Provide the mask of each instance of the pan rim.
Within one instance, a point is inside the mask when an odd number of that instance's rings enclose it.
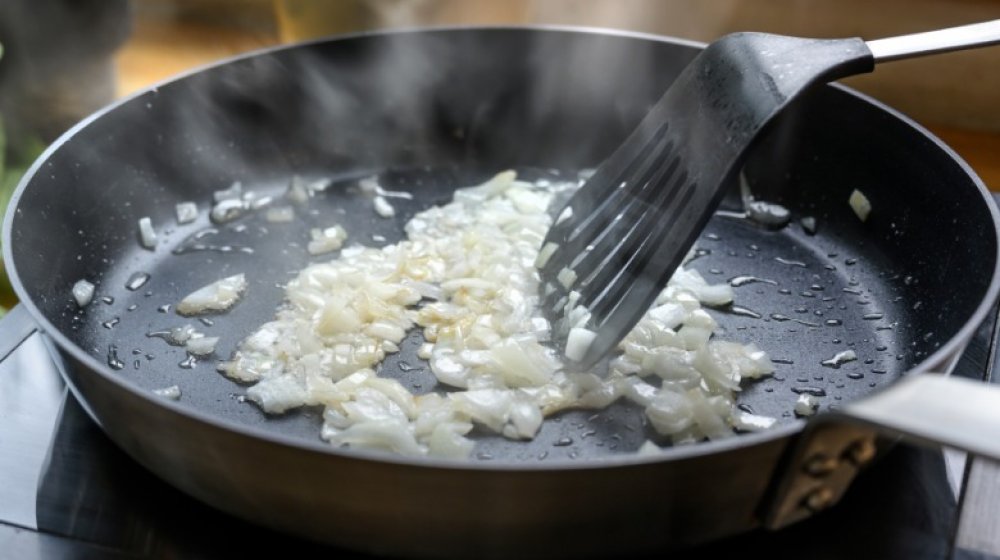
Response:
[[[548,32],[628,38],[702,49],[707,43],[650,33],[584,26],[541,24],[535,25],[431,26],[357,32],[259,49],[203,65],[171,77],[114,102],[83,119],[50,144],[23,176],[12,196],[4,219],[2,233],[2,255],[15,292],[41,331],[55,342],[60,351],[65,352],[93,372],[149,405],[223,431],[304,452],[325,454],[344,460],[371,461],[432,469],[490,471],[545,471],[605,469],[611,467],[631,467],[667,461],[679,461],[777,441],[801,431],[807,422],[800,419],[769,430],[691,445],[673,446],[651,455],[623,454],[577,460],[556,458],[542,462],[528,462],[499,459],[484,462],[426,457],[410,457],[378,451],[336,448],[324,443],[265,431],[160,398],[111,373],[108,366],[75,344],[49,321],[28,295],[17,273],[11,241],[18,204],[28,185],[55,152],[93,122],[122,106],[157,91],[161,87],[218,67],[268,54],[336,41],[409,34],[481,31],[500,32],[523,31]],[[898,111],[869,96],[839,84],[829,85],[873,106],[908,126],[944,151],[972,181],[987,205],[993,224],[995,240],[994,269],[985,297],[957,333],[938,349],[908,371],[907,375],[927,373],[965,346],[992,307],[1000,291],[1000,213],[984,182],[958,154],[924,127]]]

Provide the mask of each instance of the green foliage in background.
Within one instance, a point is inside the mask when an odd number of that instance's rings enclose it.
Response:
[[[7,137],[2,117],[0,115],[0,221],[3,217],[9,201],[19,181],[32,162],[40,155],[44,148],[43,142],[35,138],[24,138],[12,139]],[[17,302],[5,270],[3,262],[0,259],[0,316],[4,315],[9,307]],[[3,53],[2,45],[0,45],[0,59]]]

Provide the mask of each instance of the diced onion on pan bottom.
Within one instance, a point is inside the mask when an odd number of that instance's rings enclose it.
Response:
[[[270,414],[305,406],[324,406],[322,437],[333,445],[383,450],[401,454],[467,458],[475,445],[466,435],[476,425],[512,439],[533,439],[546,416],[571,408],[600,409],[623,397],[644,408],[652,426],[667,440],[676,443],[728,437],[739,431],[765,429],[774,420],[737,410],[734,396],[744,378],[757,378],[774,372],[769,358],[756,347],[711,339],[716,323],[700,306],[728,304],[733,296],[729,285],[709,285],[695,270],[678,270],[654,306],[622,343],[606,377],[566,371],[557,353],[545,344],[551,333],[538,308],[538,277],[535,264],[551,219],[547,209],[556,193],[576,187],[572,184],[542,186],[517,180],[515,173],[504,171],[482,185],[456,190],[453,202],[418,213],[406,226],[407,240],[377,249],[355,245],[344,248],[335,260],[306,267],[287,285],[286,302],[275,318],[242,341],[231,360],[220,364],[218,369],[237,381],[253,383],[246,396]],[[456,390],[415,396],[397,381],[376,375],[377,366],[412,328],[420,328],[426,341],[417,354],[427,360],[438,382]],[[584,328],[573,337],[575,351],[591,343]]]

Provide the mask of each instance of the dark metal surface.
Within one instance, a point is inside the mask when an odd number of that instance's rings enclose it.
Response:
[[[753,342],[784,361],[774,379],[748,386],[740,401],[787,423],[769,433],[669,450],[657,459],[627,455],[642,439],[617,448],[586,432],[615,432],[625,417],[571,413],[547,425],[536,442],[522,447],[487,437],[469,466],[331,450],[317,440],[318,415],[312,410],[271,419],[237,398],[244,390],[216,373],[209,359],[188,370],[178,367],[182,354],[145,334],[188,321],[156,310],[207,282],[235,272],[247,272],[252,296],[202,330],[220,337],[220,357],[274,312],[287,274],[310,261],[301,246],[307,226],[334,218],[363,244],[376,232],[393,241],[408,214],[446,199],[452,190],[507,167],[575,170],[599,162],[631,129],[697,48],[653,39],[550,30],[454,30],[364,37],[279,50],[223,65],[139,96],[75,128],[36,166],[5,224],[5,257],[21,296],[55,342],[52,354],[66,358],[65,376],[87,410],[118,445],[152,471],[199,499],[257,523],[359,549],[413,555],[595,554],[679,547],[757,527],[756,507],[790,435],[800,430],[790,413],[796,388],[822,386],[825,407],[858,397],[908,370],[927,370],[956,354],[985,312],[997,263],[995,223],[981,184],[935,140],[899,117],[841,89],[825,88],[794,106],[748,161],[747,173],[755,191],[819,222],[819,232],[810,236],[795,225],[777,232],[721,217],[710,223],[702,242],[706,254],[692,264],[713,280],[748,274],[777,281],[737,287],[737,301],[762,318],[718,312],[724,338]],[[219,243],[254,247],[255,251],[172,253],[185,236],[206,225],[173,226],[173,203],[193,199],[204,208],[212,192],[240,179],[248,189],[277,193],[293,174],[347,180],[314,200],[301,225],[263,232],[259,215],[218,234]],[[384,170],[385,185],[418,195],[393,221],[381,222],[346,188],[352,177]],[[81,313],[72,302],[69,289],[80,277],[94,281],[113,304],[97,301]],[[164,229],[155,252],[139,248],[134,223],[144,215]],[[858,221],[845,201],[853,188],[863,188],[877,209],[866,223]],[[819,362],[850,346],[861,359],[838,369],[823,368]],[[179,404],[158,399],[147,390],[176,384],[184,391]],[[125,289],[128,277],[141,270],[153,276],[139,291]],[[117,372],[106,364],[111,346],[127,367]],[[621,80],[640,69],[649,82]],[[390,361],[381,372],[401,375]],[[551,445],[567,435],[572,446]]]

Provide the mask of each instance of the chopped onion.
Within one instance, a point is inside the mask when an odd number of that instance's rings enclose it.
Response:
[[[197,205],[193,202],[186,201],[176,204],[175,209],[177,221],[178,224],[185,224],[190,223],[196,220],[198,215],[198,210]]]
[[[864,193],[857,189],[854,189],[849,198],[849,204],[856,215],[862,222],[866,221],[872,209],[871,203]]]
[[[560,270],[557,276],[557,280],[562,284],[564,288],[568,290],[575,282],[577,278],[577,275],[575,271],[569,268],[564,268]]]
[[[72,288],[72,294],[78,306],[82,308],[88,305],[92,301],[95,291],[95,285],[86,280],[81,279],[74,284]]]
[[[732,416],[731,421],[732,426],[737,430],[743,432],[750,432],[763,431],[772,427],[777,421],[775,418],[761,415],[753,414],[743,411],[739,411]]]
[[[347,232],[342,226],[337,225],[323,229],[315,228],[310,231],[311,239],[307,246],[307,251],[312,255],[316,255],[334,251],[341,248],[347,237]]]
[[[812,416],[817,411],[819,404],[818,399],[814,396],[804,393],[798,396],[794,406],[794,411],[797,416]]]
[[[173,400],[178,400],[181,396],[181,391],[178,385],[173,385],[168,387],[157,389],[152,390],[153,393],[161,397]]]
[[[785,226],[791,219],[791,212],[786,208],[778,204],[759,200],[753,200],[745,205],[745,210],[748,218],[756,222],[769,227],[778,228]]]
[[[157,237],[150,218],[148,217],[143,217],[139,219],[138,224],[141,244],[144,248],[151,249],[155,248],[157,241]]]
[[[660,454],[662,451],[662,449],[650,440],[646,440],[640,447],[637,452],[637,455],[642,456],[654,456]]]
[[[383,196],[379,195],[374,198],[373,202],[375,213],[384,218],[389,218],[395,216],[395,209]]]
[[[809,235],[815,235],[817,231],[817,222],[815,217],[811,216],[805,216],[800,219],[800,223],[803,230]]]
[[[575,361],[580,361],[585,357],[588,350],[596,337],[596,333],[585,328],[579,327],[575,327],[569,330],[565,351],[565,356],[569,359]]]
[[[225,311],[232,307],[239,299],[245,291],[247,286],[245,275],[241,273],[223,279],[203,287],[183,298],[176,306],[177,313],[183,315],[192,315],[216,311]]]
[[[711,285],[694,270],[679,269],[658,297],[657,302],[620,345],[621,355],[612,360],[608,377],[565,371],[557,353],[546,344],[553,328],[568,333],[566,357],[581,360],[596,336],[587,326],[591,316],[574,290],[562,298],[555,308],[564,318],[550,326],[539,309],[539,280],[536,265],[542,266],[558,247],[550,243],[539,251],[552,220],[548,207],[557,194],[577,188],[575,183],[538,185],[518,181],[514,172],[504,172],[477,186],[456,190],[453,202],[417,213],[406,226],[407,240],[377,248],[358,245],[343,248],[335,260],[311,264],[288,283],[285,303],[274,318],[240,343],[232,359],[219,365],[219,370],[238,381],[255,383],[246,394],[267,413],[280,413],[300,406],[324,406],[322,437],[333,445],[384,450],[397,453],[466,459],[475,446],[467,436],[474,426],[513,439],[530,439],[536,436],[545,416],[570,408],[603,408],[623,397],[643,407],[652,427],[675,444],[730,436],[737,430],[762,429],[768,419],[741,415],[733,397],[744,379],[768,375],[775,368],[759,348],[713,339],[717,324],[701,306],[731,304],[734,292],[728,284]],[[452,390],[413,397],[399,382],[377,376],[373,368],[402,345],[409,329],[420,328],[424,339],[416,355],[427,362],[439,385]],[[311,231],[312,243],[329,242],[339,249],[347,232],[332,229]],[[372,196],[376,207],[386,194],[373,176],[358,183],[362,193]],[[577,281],[573,269],[563,269],[558,280],[568,287]],[[641,379],[656,375],[656,386]]]
[[[189,339],[185,344],[185,350],[189,353],[196,356],[204,356],[212,354],[220,337],[210,337],[200,336]]]
[[[213,222],[219,224],[230,222],[242,216],[246,209],[246,205],[241,199],[226,199],[220,201],[214,205],[210,212],[210,217]]]
[[[548,242],[539,252],[538,256],[535,261],[534,266],[539,269],[544,267],[548,261],[558,248],[559,244],[552,242]]]

